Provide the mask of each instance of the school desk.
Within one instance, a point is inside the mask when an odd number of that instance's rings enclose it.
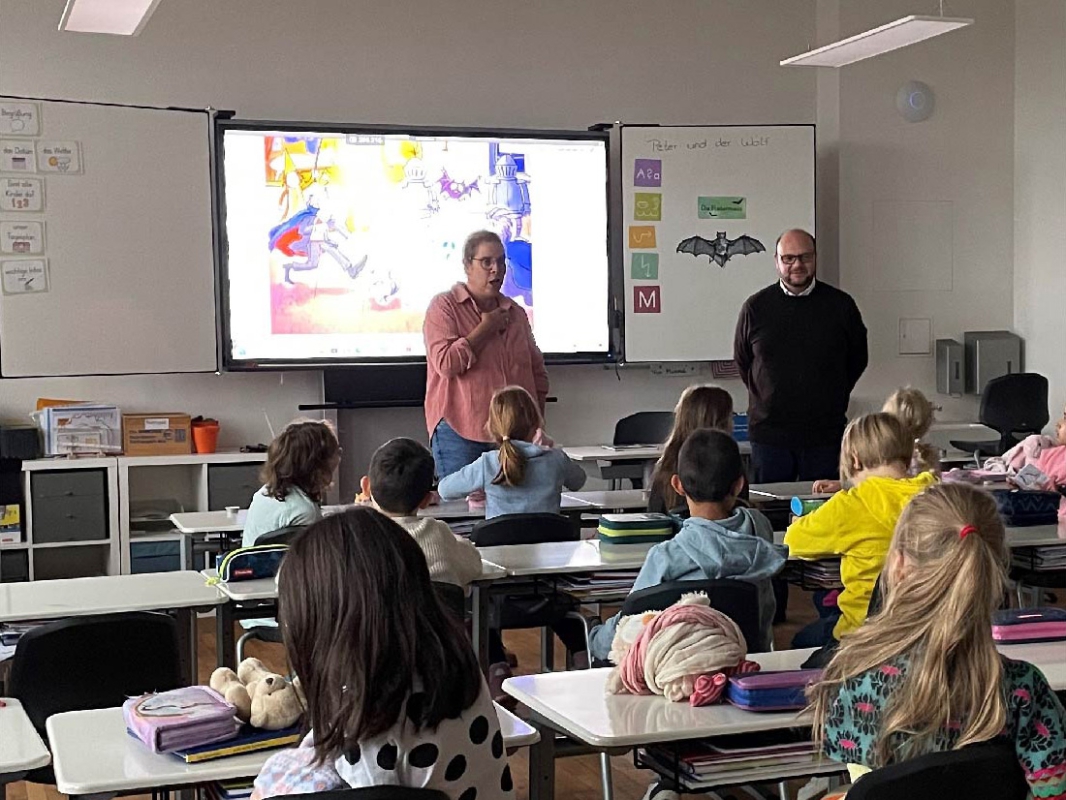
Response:
[[[186,786],[220,780],[251,778],[257,775],[262,765],[277,750],[265,750],[190,764],[176,756],[156,753],[127,733],[120,707],[58,714],[47,719],[46,728],[51,747],[57,790],[67,796],[101,795],[109,796],[134,791]],[[496,706],[505,746],[508,750],[532,745],[540,739],[538,731],[502,707]]]
[[[168,611],[176,613],[183,673],[193,684],[197,679],[197,638],[195,634],[196,609],[211,609],[225,603],[227,597],[214,587],[207,585],[200,574],[192,571],[105,576],[0,584],[0,622],[43,620],[133,611]]]
[[[586,748],[618,754],[638,747],[658,743],[809,725],[809,718],[798,712],[757,713],[744,711],[729,704],[694,708],[685,703],[672,703],[659,696],[608,695],[604,689],[610,669],[588,670],[517,676],[504,682],[503,689],[531,710],[531,721],[541,733],[541,741],[530,750],[530,799],[548,800],[554,796],[554,760],[558,746],[562,754],[566,746],[557,745],[555,732],[563,734]],[[1061,643],[1033,645],[1015,645],[998,648],[1008,657],[1029,661],[1041,669],[1054,690],[1066,689],[1066,665]],[[813,648],[750,655],[766,670],[797,669],[812,652]],[[770,781],[792,776],[840,771],[840,765],[824,764],[820,766],[805,765],[790,771],[785,767],[749,778]]]
[[[234,624],[238,619],[259,618],[276,614],[277,584],[273,577],[253,580],[216,583],[217,587],[229,601],[220,605],[216,614],[216,649],[218,666],[236,667]],[[483,560],[481,577],[471,583],[472,621],[472,643],[483,666],[487,671],[488,659],[489,594],[484,587],[506,576],[506,570]],[[200,572],[203,581],[212,580],[217,577],[217,570],[211,569]]]
[[[49,752],[17,699],[0,697],[0,800],[4,798],[7,784],[11,782],[21,780],[27,772],[47,765],[51,760]]]

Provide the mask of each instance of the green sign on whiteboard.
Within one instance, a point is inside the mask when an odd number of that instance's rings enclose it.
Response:
[[[733,196],[721,197],[711,197],[699,196],[698,201],[698,218],[703,219],[722,219],[741,220],[746,219],[746,198]]]

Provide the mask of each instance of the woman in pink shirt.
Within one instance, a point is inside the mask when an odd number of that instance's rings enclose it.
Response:
[[[543,413],[549,387],[543,356],[536,344],[525,310],[501,292],[507,266],[504,246],[498,234],[483,230],[469,235],[465,243],[462,256],[467,280],[434,297],[427,311],[423,329],[427,355],[426,421],[439,478],[452,474],[495,447],[485,430],[490,399],[495,391],[508,385],[521,385],[536,398]]]

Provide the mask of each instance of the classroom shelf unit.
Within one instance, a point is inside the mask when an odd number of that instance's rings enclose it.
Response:
[[[22,541],[0,545],[0,580],[35,580],[137,572],[154,572],[180,568],[180,536],[167,519],[172,511],[220,510],[232,505],[246,508],[260,484],[257,478],[266,454],[227,452],[213,454],[145,457],[111,457],[63,460],[44,459],[21,462],[22,512]]]

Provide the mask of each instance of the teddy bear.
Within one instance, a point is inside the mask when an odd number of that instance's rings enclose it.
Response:
[[[291,683],[282,676],[272,672],[257,658],[248,658],[241,662],[236,672],[226,667],[220,667],[213,672],[210,681],[210,687],[220,694],[237,709],[238,718],[258,728],[269,730],[278,730],[294,725],[303,713],[303,700],[300,696],[298,678]]]

